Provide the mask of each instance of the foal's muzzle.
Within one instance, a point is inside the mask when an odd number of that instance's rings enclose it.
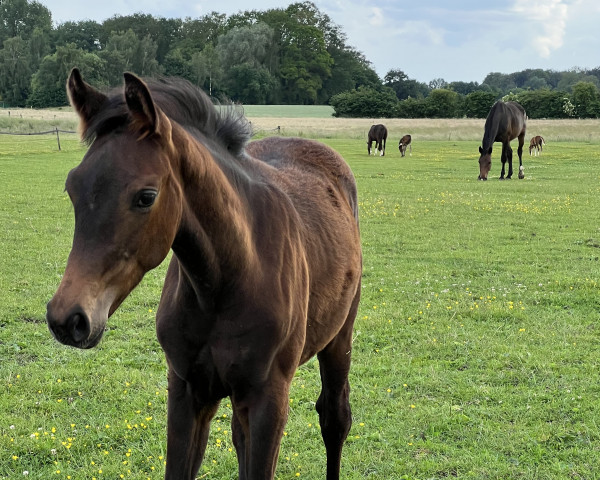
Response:
[[[76,308],[64,319],[58,318],[53,315],[51,303],[47,305],[47,313],[46,318],[48,325],[50,331],[57,340],[66,345],[85,349],[94,347],[100,341],[101,335],[94,337],[90,337],[91,331],[91,327],[89,317],[80,308]]]

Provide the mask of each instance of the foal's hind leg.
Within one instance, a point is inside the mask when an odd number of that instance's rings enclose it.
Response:
[[[316,404],[316,408],[320,418],[321,432],[325,444],[327,456],[327,480],[339,480],[342,448],[351,426],[351,410],[349,400],[350,387],[348,380],[348,375],[350,367],[352,336],[354,320],[357,311],[359,294],[357,294],[345,324],[342,329],[327,347],[322,351],[318,355],[322,385],[322,391]]]

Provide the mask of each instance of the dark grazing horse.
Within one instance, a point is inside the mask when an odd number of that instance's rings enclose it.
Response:
[[[378,150],[381,156],[385,156],[385,150],[386,142],[388,134],[387,128],[382,124],[375,124],[377,125],[372,125],[369,131],[367,144],[368,146],[368,154],[371,155],[371,151],[372,143],[375,142],[375,149],[372,154],[376,155]]]
[[[505,179],[505,164],[508,162],[508,172],[506,178],[510,179],[513,173],[512,164],[512,149],[510,146],[510,141],[518,137],[519,179],[524,178],[524,172],[522,164],[522,154],[526,129],[526,121],[527,117],[525,111],[521,105],[516,102],[510,101],[508,102],[498,101],[492,107],[486,119],[482,144],[479,148],[480,156],[479,161],[480,169],[479,180],[487,180],[488,175],[491,168],[491,158],[493,142],[502,142],[502,150],[501,157],[502,167],[500,180]]]
[[[407,147],[409,147],[409,151],[411,156],[412,156],[412,150],[411,139],[412,141],[411,135],[407,135],[409,134],[403,136],[399,142],[399,150],[401,154],[402,157],[404,157],[406,152]]]
[[[535,136],[531,138],[529,148],[529,153],[531,157],[533,151],[534,156],[542,155],[541,154],[541,153],[543,149],[543,145],[545,145],[545,142],[542,136]]]
[[[316,404],[327,454],[327,479],[338,480],[342,447],[351,425],[348,378],[353,326],[359,303],[362,261],[359,236],[356,187],[352,171],[337,152],[320,143],[305,139],[272,137],[246,144],[251,132],[248,122],[234,110],[218,113],[206,95],[182,80],[145,81],[126,73],[124,91],[108,97],[85,82],[75,68],[66,82],[70,100],[80,119],[82,136],[91,145],[80,164],[69,173],[65,186],[74,206],[75,224],[73,244],[61,283],[47,306],[47,322],[52,333],[61,343],[87,349],[99,343],[109,317],[149,270],[159,265],[172,248],[173,254],[166,276],[156,320],[157,333],[168,363],[168,411],[166,480],[195,480],[207,445],[210,423],[222,398],[232,398],[232,436],[239,463],[240,480],[273,479],[289,404],[289,390],[296,368],[317,354],[323,387]]]

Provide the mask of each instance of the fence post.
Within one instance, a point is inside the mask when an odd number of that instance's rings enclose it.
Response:
[[[58,127],[56,127],[56,133],[58,146],[58,150],[61,151],[61,147],[60,143],[59,132]]]

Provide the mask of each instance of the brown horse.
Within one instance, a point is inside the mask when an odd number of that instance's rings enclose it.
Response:
[[[529,152],[530,156],[532,155],[532,151],[535,156],[541,155],[541,153],[545,144],[543,137],[539,136],[533,136],[530,141]]]
[[[399,150],[401,154],[402,157],[404,157],[406,152],[407,147],[409,147],[410,156],[413,156],[412,155],[411,135],[407,135],[409,134],[403,136],[399,142]]]
[[[480,169],[479,180],[487,180],[488,175],[491,168],[491,158],[493,142],[502,142],[502,150],[501,157],[502,167],[500,181],[505,178],[505,165],[508,160],[508,172],[506,179],[510,179],[513,173],[512,164],[512,149],[510,146],[510,141],[518,137],[519,179],[524,178],[524,172],[522,164],[522,154],[526,129],[526,121],[527,117],[525,111],[521,105],[512,101],[507,102],[497,101],[492,107],[486,119],[482,144],[479,148],[480,156],[479,161]]]
[[[145,81],[126,73],[124,92],[107,96],[87,84],[75,68],[66,82],[70,100],[81,121],[82,137],[91,145],[80,164],[69,173],[65,186],[74,206],[75,224],[73,244],[62,281],[47,307],[47,321],[52,334],[63,344],[90,349],[100,341],[108,319],[146,273],[173,251],[156,318],[157,335],[166,355],[168,367],[168,411],[166,480],[195,480],[208,442],[209,424],[223,398],[230,397],[233,410],[232,433],[239,464],[240,480],[273,479],[289,404],[289,390],[296,368],[317,354],[323,387],[316,404],[327,454],[327,479],[338,480],[342,447],[351,425],[348,378],[353,327],[359,301],[362,265],[355,180],[350,169],[339,154],[323,144],[305,139],[271,137],[245,145],[251,133],[248,122],[233,110],[219,114],[206,95],[182,80]]]
[[[388,134],[387,128],[382,124],[375,124],[377,125],[372,125],[368,133],[368,139],[367,143],[368,147],[368,154],[371,155],[371,151],[372,143],[375,142],[375,150],[372,152],[375,156],[379,150],[381,156],[385,156],[385,150],[386,142]]]

